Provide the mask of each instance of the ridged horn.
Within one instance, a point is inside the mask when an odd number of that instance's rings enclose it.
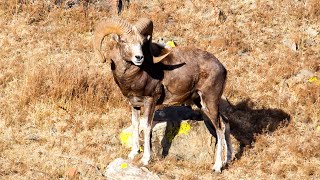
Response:
[[[105,62],[105,58],[101,51],[102,44],[104,37],[112,33],[120,35],[124,34],[128,34],[132,32],[132,25],[130,24],[126,21],[120,18],[109,18],[111,19],[106,19],[97,24],[96,28],[95,26],[93,45],[96,57],[102,62]]]
[[[134,25],[137,29],[140,34],[145,35],[151,35],[152,37],[153,29],[153,24],[152,20],[151,20],[147,18],[140,18]]]

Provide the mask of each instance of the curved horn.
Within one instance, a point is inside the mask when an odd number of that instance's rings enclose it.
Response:
[[[112,33],[120,35],[124,34],[128,34],[132,32],[132,25],[130,24],[126,21],[120,18],[113,18],[109,19],[106,19],[102,21],[97,25],[95,29],[94,36],[93,45],[95,53],[97,57],[101,62],[105,62],[105,58],[101,52],[101,48],[104,37]]]
[[[166,47],[154,47],[159,45],[157,45],[152,43],[153,24],[153,23],[150,19],[146,18],[140,18],[134,25],[137,29],[140,34],[145,35],[149,35],[151,36],[149,40],[150,42],[150,50],[153,57],[153,63],[158,63],[168,56],[171,52],[170,50],[165,48]],[[159,51],[161,52],[158,52]]]
[[[153,24],[152,20],[151,20],[147,18],[140,18],[134,25],[137,29],[140,34],[144,35],[148,35],[152,36],[153,30]]]

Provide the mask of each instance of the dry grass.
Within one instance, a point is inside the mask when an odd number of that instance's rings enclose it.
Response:
[[[243,148],[237,149],[238,157],[221,175],[210,174],[211,164],[198,164],[169,158],[153,160],[149,168],[164,178],[175,179],[215,179],[320,179],[320,133],[317,129],[320,124],[320,86],[308,81],[308,77],[286,84],[292,77],[303,69],[307,69],[313,72],[313,76],[320,78],[320,35],[313,32],[320,30],[320,6],[317,0],[284,1],[250,0],[243,1],[229,0],[225,1],[219,0],[213,1],[197,0],[187,1],[159,0],[157,1],[132,1],[130,6],[120,15],[132,21],[144,16],[152,18],[155,24],[154,40],[161,37],[172,39],[182,46],[187,45],[195,46],[212,52],[221,60],[228,70],[228,81],[225,94],[238,110],[231,115],[234,119],[232,130],[235,138],[243,144]],[[128,150],[122,147],[116,136],[122,128],[130,123],[130,110],[112,79],[108,64],[98,64],[94,57],[91,43],[93,26],[101,17],[112,16],[112,10],[109,6],[103,7],[94,1],[82,1],[80,5],[70,9],[55,6],[47,1],[24,1],[20,4],[13,0],[0,1],[0,174],[1,178],[17,179],[28,178],[67,178],[69,169],[76,168],[78,178],[99,179],[107,163],[120,156],[125,157]],[[290,121],[287,125],[282,124],[283,117]]]

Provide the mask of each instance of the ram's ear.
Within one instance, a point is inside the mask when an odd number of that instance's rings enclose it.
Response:
[[[119,43],[121,40],[120,41],[120,36],[118,34],[114,34],[112,37],[113,40]]]
[[[153,59],[153,63],[159,63],[160,62],[168,56],[171,52],[169,49],[163,48],[160,54],[157,55],[159,56],[154,56]]]

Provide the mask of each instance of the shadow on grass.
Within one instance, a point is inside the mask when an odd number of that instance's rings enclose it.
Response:
[[[251,148],[253,143],[255,142],[255,136],[259,134],[271,133],[275,131],[279,127],[287,126],[290,122],[290,115],[284,112],[283,110],[279,109],[264,108],[262,109],[253,109],[254,104],[248,99],[234,105],[231,104],[225,100],[222,100],[220,107],[220,113],[228,119],[230,123],[231,134],[239,141],[240,145],[239,149],[235,157],[239,159],[242,155],[245,147]]]
[[[254,104],[248,99],[235,105],[230,104],[227,100],[222,100],[220,104],[220,112],[223,118],[229,120],[230,124],[231,133],[238,142],[239,140],[239,148],[235,156],[237,159],[241,158],[245,147],[251,148],[253,143],[255,142],[255,136],[259,134],[270,133],[274,132],[277,128],[285,126],[290,122],[290,115],[279,109],[263,108],[265,109],[253,109]],[[178,131],[172,132],[172,129],[179,129],[181,121],[189,119],[194,120],[202,121],[204,118],[199,110],[193,110],[188,106],[175,106],[171,107],[167,107],[159,111],[156,111],[154,119],[156,121],[160,119],[168,122],[165,134],[169,134],[173,137],[177,135]],[[163,147],[163,151],[162,155],[166,157],[168,153],[171,146],[171,142],[170,142],[164,137],[161,143]],[[216,134],[212,124],[205,121],[206,126],[212,135],[216,137]]]

